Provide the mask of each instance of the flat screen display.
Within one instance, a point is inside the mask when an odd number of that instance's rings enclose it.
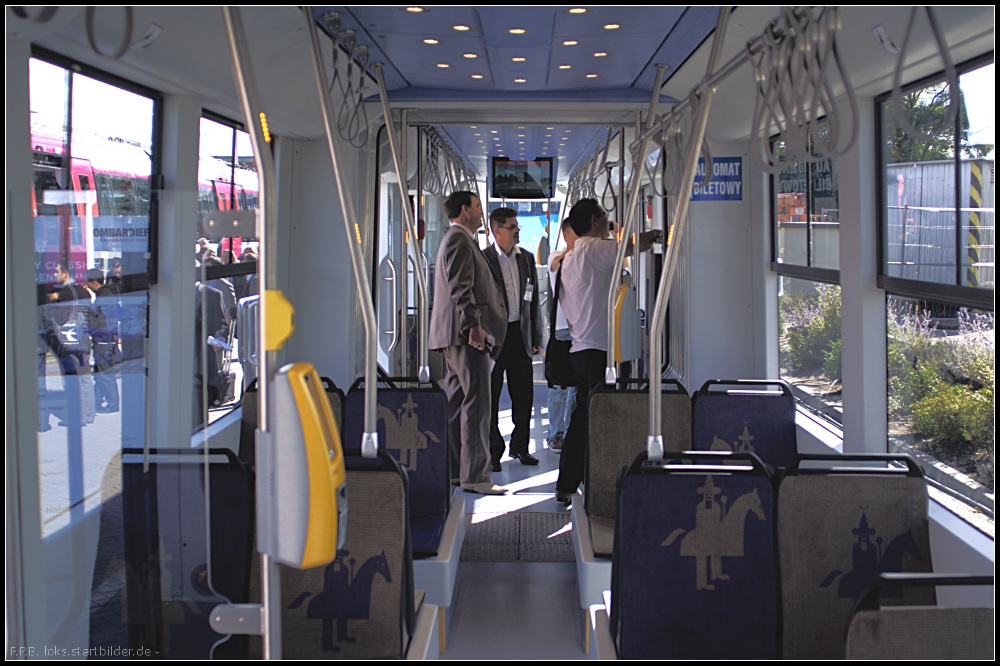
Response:
[[[504,199],[553,199],[553,158],[539,158],[531,161],[513,160],[503,157],[492,157],[492,197]]]

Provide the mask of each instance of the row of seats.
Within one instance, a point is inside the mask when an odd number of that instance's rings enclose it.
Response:
[[[677,380],[664,380],[662,388],[662,427],[664,450],[668,452],[699,450],[755,453],[772,473],[788,465],[796,453],[795,401],[787,384],[777,380],[710,380],[692,397]],[[590,397],[590,417],[584,490],[593,551],[597,557],[611,557],[614,534],[616,503],[616,481],[619,471],[630,464],[638,453],[645,450],[648,431],[649,394],[646,380],[624,380],[615,387],[599,386]]]
[[[327,378],[322,379],[338,427],[355,449],[345,448],[348,509],[347,539],[331,564],[303,570],[281,565],[282,654],[286,658],[321,659],[386,659],[407,657],[418,626],[417,609],[424,599],[415,585],[414,561],[437,556],[451,504],[444,395],[438,388],[398,389],[391,379],[379,385],[379,453],[376,459],[364,459],[357,448],[363,428],[363,383],[357,382],[346,395]],[[154,451],[126,450],[123,456],[126,562],[129,578],[128,594],[129,642],[135,647],[153,647],[163,656],[182,658],[262,658],[262,642],[259,636],[235,636],[225,640],[211,629],[208,618],[215,605],[227,603],[260,603],[260,563],[256,542],[255,495],[256,438],[258,395],[255,381],[244,391],[238,456],[228,449]],[[210,492],[206,494],[206,454]]]
[[[879,617],[852,616],[852,612],[883,573],[932,573],[926,482],[918,465],[905,455],[795,456],[776,480],[759,457],[751,453],[668,453],[663,462],[650,462],[643,452],[621,471],[616,485],[617,500],[609,620],[618,658],[757,658],[838,659],[847,655],[849,621],[856,620],[855,650],[878,648],[886,621]],[[884,587],[875,596],[883,606],[934,608],[935,587],[909,584]],[[992,656],[991,635],[992,609],[982,609],[964,620],[964,651],[939,656],[983,654],[984,640]],[[932,624],[945,616],[927,618],[926,614],[905,619]]]

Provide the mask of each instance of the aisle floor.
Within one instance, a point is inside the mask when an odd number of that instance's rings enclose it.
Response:
[[[584,659],[584,613],[580,606],[575,562],[481,562],[464,561],[459,564],[458,577],[444,659]],[[569,513],[569,507],[554,502],[554,489],[558,473],[559,455],[547,449],[548,417],[546,407],[547,385],[534,384],[534,405],[529,451],[540,460],[539,466],[526,466],[506,455],[502,460],[503,472],[493,474],[494,483],[511,489],[506,496],[465,495],[472,521],[490,520],[513,512]],[[509,399],[505,387],[500,406],[500,429],[508,443],[512,428]]]

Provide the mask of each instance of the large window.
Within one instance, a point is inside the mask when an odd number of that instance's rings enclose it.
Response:
[[[788,382],[799,403],[814,412],[838,424],[842,423],[841,348],[841,299],[839,282],[839,186],[836,159],[824,158],[817,160],[792,164],[771,177],[773,258],[772,269],[778,273],[779,363],[780,377]],[[775,142],[773,148],[780,159],[784,153],[783,142]],[[819,130],[821,138],[826,129],[822,125]]]
[[[993,54],[959,66],[957,92],[942,73],[908,85],[896,99],[888,93],[877,100],[880,176],[881,250],[879,284],[886,292],[889,428],[889,450],[904,450],[922,459],[931,482],[943,491],[963,499],[992,520],[994,478],[995,304],[994,120],[995,110]]]
[[[155,249],[152,243],[156,200],[159,94],[40,51],[29,62],[30,139],[32,155],[32,217],[36,292],[38,421],[37,448],[39,516],[44,558],[31,564],[45,573],[45,605],[53,642],[60,647],[128,647],[125,549],[121,451],[146,444],[146,393],[149,284]],[[30,251],[28,247],[15,247],[12,252]]]
[[[199,228],[193,247],[197,271],[195,331],[195,401],[193,425],[196,429],[207,421],[211,423],[240,404],[244,389],[255,377],[255,365],[247,353],[241,354],[237,315],[240,301],[258,295],[256,217],[259,186],[249,135],[236,123],[218,118],[202,117],[200,126],[198,188]]]
[[[881,173],[881,249],[880,284],[889,291],[915,297],[932,297],[957,304],[992,306],[995,277],[994,158],[994,63],[987,61],[961,67],[957,97],[942,74],[904,89],[898,104],[890,94],[878,100]]]

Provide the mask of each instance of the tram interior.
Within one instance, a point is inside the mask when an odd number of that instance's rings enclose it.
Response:
[[[8,658],[614,659],[639,658],[993,658],[995,438],[994,7],[123,7],[6,7],[6,49],[6,602]],[[428,347],[427,321],[434,307],[438,247],[450,225],[443,202],[456,190],[473,192],[485,214],[511,207],[520,225],[520,247],[534,255],[543,349],[554,329],[549,258],[568,248],[560,225],[581,200],[597,199],[621,241],[659,230],[652,249],[619,251],[612,276],[606,380],[589,395],[583,485],[567,505],[556,498],[561,459],[552,438],[569,411],[549,394],[544,353],[532,356],[529,464],[505,451],[492,478],[507,494],[491,496],[453,486],[443,354]],[[499,435],[510,443],[516,417],[507,382],[497,413]],[[475,235],[482,250],[496,241],[486,218]]]

